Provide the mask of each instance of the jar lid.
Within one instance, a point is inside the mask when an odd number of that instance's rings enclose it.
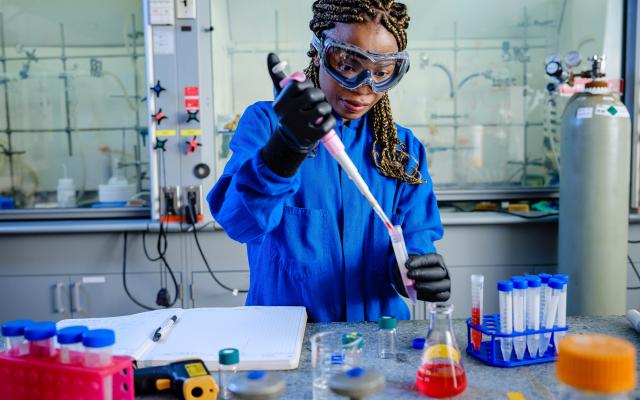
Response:
[[[81,343],[83,339],[83,334],[89,330],[86,326],[69,326],[58,331],[57,336],[57,340],[59,344],[68,344]]]
[[[541,287],[542,281],[540,277],[536,275],[526,275],[525,278],[527,282],[528,286],[534,288]]]
[[[379,321],[378,325],[380,329],[395,329],[397,326],[397,321],[395,317],[393,316],[382,316]]]
[[[219,363],[222,365],[233,365],[239,363],[239,353],[238,349],[232,348],[226,348],[219,351]]]
[[[552,277],[561,280],[562,282],[566,284],[569,283],[569,276],[565,274],[556,274]]]
[[[92,348],[98,348],[110,346],[115,344],[115,332],[110,329],[97,329],[93,330],[89,330],[84,333],[83,334],[82,342],[84,346]]]
[[[589,334],[577,335],[573,334],[567,336],[559,342],[559,353],[556,368],[556,375],[560,381],[576,389],[609,394],[630,392],[636,385],[636,351],[633,345],[626,340],[602,334]]]
[[[497,284],[497,287],[498,291],[507,292],[509,292],[513,290],[513,285],[512,281],[508,280],[499,280]]]
[[[2,336],[6,337],[23,336],[25,327],[33,323],[33,320],[15,320],[4,322],[1,327]]]
[[[551,277],[552,279],[552,275],[547,273],[541,273],[537,275],[540,277],[540,278],[543,284],[546,284]]]
[[[515,289],[526,289],[528,286],[528,282],[524,278],[518,279],[513,279],[512,277],[512,282],[514,290]]]
[[[548,282],[548,286],[553,289],[562,289],[564,285],[564,283],[562,280],[555,278],[551,278]]]
[[[48,339],[56,335],[56,324],[53,322],[47,321],[45,322],[35,322],[26,326],[24,329],[24,335],[27,340],[32,341],[43,340]]]

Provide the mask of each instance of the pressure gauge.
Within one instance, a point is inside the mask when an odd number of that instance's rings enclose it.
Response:
[[[557,61],[551,61],[545,65],[545,72],[548,76],[553,77],[560,78],[562,75],[562,68],[561,64]]]
[[[547,65],[553,62],[560,62],[561,58],[561,57],[559,53],[552,53],[545,58],[544,64]]]
[[[577,67],[581,62],[582,60],[580,55],[579,52],[575,51],[571,51],[566,54],[564,58],[564,62],[568,67],[573,68]]]

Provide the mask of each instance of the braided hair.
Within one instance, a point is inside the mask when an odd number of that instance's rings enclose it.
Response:
[[[400,50],[404,50],[407,45],[407,36],[406,31],[410,19],[407,13],[407,5],[391,0],[315,0],[312,7],[313,17],[310,23],[310,29],[319,39],[323,31],[334,27],[336,23],[366,23],[370,21],[376,21],[386,28],[395,38]],[[369,117],[373,124],[374,135],[371,153],[375,165],[382,175],[412,184],[425,183],[421,175],[418,163],[407,171],[407,167],[411,157],[406,150],[406,145],[397,138],[397,131],[393,118],[388,94],[386,92],[379,101],[372,107]],[[319,88],[319,67],[314,64],[314,57],[319,56],[317,51],[312,45],[307,53],[311,60],[309,65],[305,70],[306,77],[313,82],[315,86]]]

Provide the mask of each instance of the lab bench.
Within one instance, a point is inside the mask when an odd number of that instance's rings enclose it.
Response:
[[[428,321],[400,321],[398,327],[398,341],[400,354],[394,359],[380,359],[376,357],[376,337],[377,323],[307,323],[300,362],[298,369],[282,373],[288,385],[279,400],[292,400],[311,399],[311,350],[309,338],[314,334],[323,331],[334,330],[346,333],[356,331],[364,334],[364,352],[363,362],[367,368],[373,368],[385,375],[386,383],[384,390],[367,399],[423,399],[428,398],[415,390],[415,376],[420,363],[422,351],[411,348],[412,340],[417,337],[423,337],[427,334]],[[524,367],[510,368],[498,368],[488,366],[466,354],[467,334],[465,320],[455,318],[453,325],[455,336],[460,349],[468,381],[468,388],[457,399],[507,399],[507,392],[520,392],[528,400],[546,399],[550,400],[558,398],[559,385],[555,375],[555,362],[547,363]],[[569,333],[601,333],[620,337],[632,342],[636,349],[640,348],[640,334],[636,333],[623,315],[605,317],[568,317]],[[640,389],[637,387],[630,398],[640,398]],[[147,399],[167,399],[171,397],[143,397]]]

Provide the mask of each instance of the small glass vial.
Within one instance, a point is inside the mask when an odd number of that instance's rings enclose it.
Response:
[[[397,351],[397,321],[395,317],[391,316],[382,316],[379,321],[378,326],[379,328],[377,333],[378,339],[378,354],[379,358],[386,359],[394,358]]]
[[[344,352],[344,364],[351,368],[361,367],[362,365],[363,335],[357,332],[351,332],[342,336],[342,341]]]
[[[636,350],[633,344],[623,339],[601,334],[581,334],[579,335],[568,335],[559,342],[559,352],[556,367],[556,376],[561,383],[559,400],[617,400],[630,399],[630,392],[636,387]]]
[[[232,396],[229,390],[229,382],[236,373],[239,365],[239,351],[234,348],[226,348],[219,351],[219,393],[221,399],[231,399]]]
[[[56,333],[56,326],[54,322],[35,322],[25,327],[24,332],[25,339],[28,341],[28,348],[27,353],[29,357],[40,358],[47,358],[53,356],[55,353],[54,340]]]
[[[84,326],[69,326],[58,331],[57,336],[57,340],[60,346],[60,362],[63,364],[82,364],[84,359],[84,349],[82,343],[83,334],[88,331],[88,328]]]
[[[96,329],[84,332],[82,336],[82,343],[85,347],[83,363],[85,367],[98,368],[110,365],[112,362],[112,349],[115,342],[115,332],[110,329]],[[106,376],[103,381],[103,400],[112,400],[113,396],[113,381],[111,376]]]
[[[34,322],[30,320],[14,320],[3,323],[1,327],[2,335],[4,338],[4,348],[7,354],[13,356],[21,356],[27,353],[27,348],[24,337],[24,331],[26,326]]]

